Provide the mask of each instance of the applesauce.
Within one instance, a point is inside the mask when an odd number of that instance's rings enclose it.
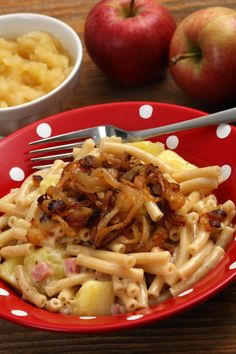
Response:
[[[48,33],[40,31],[35,31],[20,36],[15,40],[7,40],[0,37],[0,108],[4,108],[23,104],[36,99],[46,94],[54,89],[63,82],[68,75],[71,69],[71,65],[70,58],[57,39]]]

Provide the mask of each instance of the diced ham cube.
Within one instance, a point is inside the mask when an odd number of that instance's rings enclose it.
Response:
[[[75,257],[73,258],[68,258],[64,259],[64,263],[65,269],[66,274],[77,273],[81,272],[80,271],[80,267],[76,264],[76,259]]]
[[[47,263],[43,261],[41,261],[33,268],[32,273],[31,273],[34,280],[37,281],[41,281],[47,278],[52,275],[53,275],[53,270],[50,264]]]
[[[115,303],[117,304],[112,305],[111,310],[111,315],[119,315],[124,313],[124,309],[123,306],[119,305],[121,304]]]

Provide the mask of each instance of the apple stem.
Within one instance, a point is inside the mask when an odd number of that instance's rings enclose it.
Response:
[[[174,64],[175,64],[179,61],[183,59],[186,59],[196,57],[201,57],[201,53],[197,52],[193,53],[184,53],[180,54],[175,57],[171,58],[171,63]]]
[[[134,16],[134,12],[135,0],[130,0],[129,10],[128,17],[133,17]]]

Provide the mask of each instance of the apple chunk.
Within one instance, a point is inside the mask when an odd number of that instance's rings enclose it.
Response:
[[[107,281],[89,280],[81,286],[76,296],[75,301],[73,312],[74,314],[82,316],[93,316],[110,315],[111,311],[111,308],[114,303],[114,296],[113,289],[111,281]]]

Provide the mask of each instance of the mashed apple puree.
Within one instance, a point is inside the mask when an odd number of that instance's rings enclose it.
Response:
[[[7,40],[0,37],[0,108],[14,106],[26,103],[46,94],[58,86],[68,75],[71,69],[71,65],[69,57],[57,39],[48,33],[39,31],[35,31],[20,36],[15,40]]]

